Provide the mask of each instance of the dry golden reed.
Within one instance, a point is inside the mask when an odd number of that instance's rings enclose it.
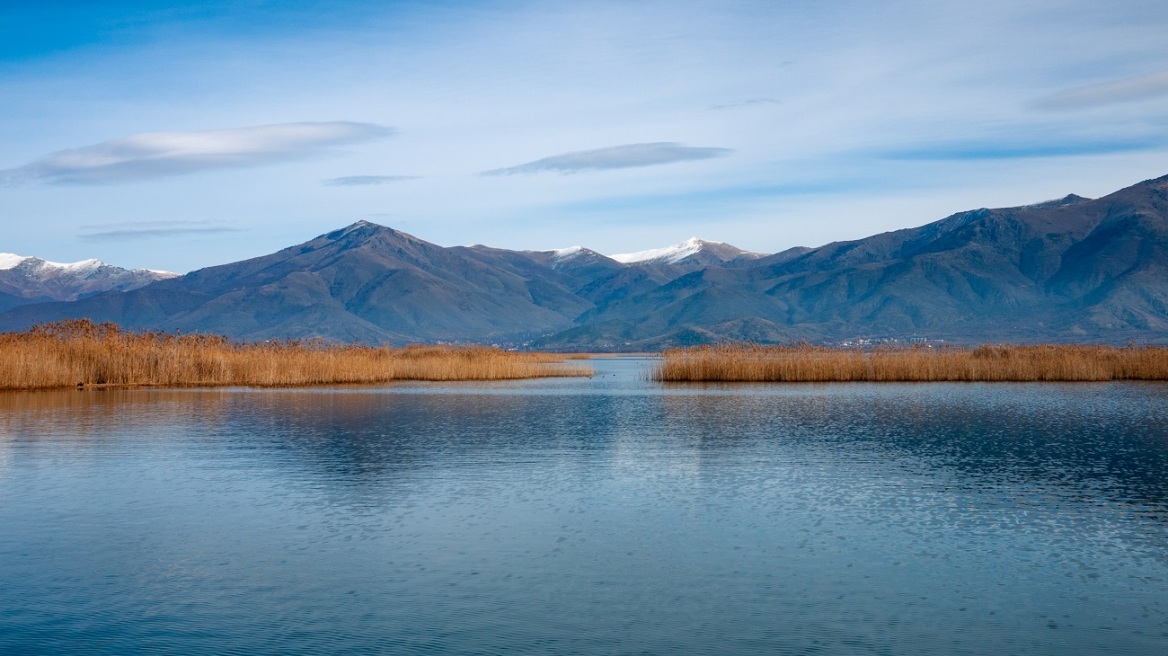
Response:
[[[1099,345],[985,345],[971,348],[957,347],[930,348],[926,346],[894,347],[867,350],[806,345],[766,346],[747,344],[729,344],[666,350],[662,363],[652,375],[658,381],[799,382],[872,381],[877,382],[976,381],[1067,381],[1168,380],[1168,348],[1151,346],[1125,348]]]
[[[330,345],[317,341],[279,341],[243,344],[221,336],[197,334],[179,335],[157,332],[123,330],[110,323],[97,324],[83,319],[36,326],[25,332],[0,334],[0,389],[43,389],[78,386],[299,386],[333,384],[363,384],[405,380],[449,381],[498,380],[561,376],[590,376],[591,368],[558,364],[562,359],[550,354],[515,352],[483,347],[413,346],[402,348]]]

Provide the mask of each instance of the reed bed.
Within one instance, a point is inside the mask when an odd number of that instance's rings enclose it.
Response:
[[[416,346],[401,348],[331,345],[316,341],[275,341],[259,343],[240,343],[221,336],[200,334],[183,335],[158,332],[122,330],[114,324],[75,320],[37,326],[25,332],[0,334],[0,389],[45,389],[80,386],[251,386],[272,387],[338,384],[366,384],[408,380],[437,381],[474,381],[592,375],[590,367],[562,365],[562,358],[549,354],[506,351],[487,347]]]
[[[731,344],[667,350],[653,377],[658,381],[806,382],[869,381],[873,382],[1000,381],[1004,382],[1057,381],[1168,380],[1168,348],[1151,346],[1125,348],[1099,345],[986,345],[975,347],[896,347],[867,350],[806,345],[766,346],[747,344]]]

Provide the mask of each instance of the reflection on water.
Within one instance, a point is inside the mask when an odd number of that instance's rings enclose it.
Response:
[[[598,360],[596,378],[476,384],[422,384],[319,390],[113,390],[0,394],[0,653],[45,653],[85,647],[97,653],[547,652],[1168,654],[1168,390],[1157,384],[1013,385],[1009,384],[664,386],[646,381],[644,360]]]

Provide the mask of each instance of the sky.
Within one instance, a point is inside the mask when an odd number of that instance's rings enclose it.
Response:
[[[936,2],[932,0],[840,1],[492,1],[210,0],[205,2],[0,0],[0,250],[64,263],[94,257],[116,265],[183,272],[274,252],[360,220],[386,225],[443,246],[481,244],[517,250],[547,250],[579,244],[608,255],[659,247],[697,236],[759,252],[818,245],[924,224],[970,208],[1015,206],[1076,194],[1094,198],[1168,172],[1168,8],[1164,0]]]

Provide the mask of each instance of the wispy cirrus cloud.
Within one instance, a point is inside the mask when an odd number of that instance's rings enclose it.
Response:
[[[1091,139],[1072,139],[1041,141],[1025,140],[976,140],[944,142],[888,150],[877,153],[880,158],[892,160],[921,161],[1005,160],[1031,158],[1066,157],[1135,152],[1157,149],[1166,144],[1163,138],[1150,136],[1137,138]]]
[[[781,101],[772,97],[758,97],[739,101],[712,105],[708,107],[710,110],[719,111],[731,110],[781,104]]]
[[[35,183],[59,185],[104,185],[161,178],[209,170],[256,166],[312,156],[338,146],[365,142],[393,135],[392,128],[366,123],[337,121],[288,123],[199,132],[145,133],[53,153],[20,167],[0,171],[0,185]]]
[[[572,152],[544,158],[516,166],[484,171],[482,175],[506,175],[543,173],[547,172],[572,173],[650,166],[723,157],[732,153],[732,149],[713,147],[692,147],[673,142],[656,142],[623,145],[592,150]]]
[[[321,182],[326,186],[337,186],[341,187],[379,185],[395,182],[405,181],[417,179],[417,176],[392,175],[359,175],[357,176],[347,176],[327,179]]]
[[[1161,71],[1150,74],[1077,87],[1054,93],[1037,101],[1034,107],[1047,110],[1069,110],[1084,109],[1121,103],[1138,102],[1168,96],[1168,71]]]
[[[139,221],[90,225],[82,226],[88,231],[80,235],[80,240],[92,242],[135,240],[168,237],[215,234],[220,233],[240,232],[242,230],[217,221]]]
[[[827,196],[835,193],[864,191],[878,189],[886,185],[885,181],[877,177],[843,176],[787,183],[717,187],[675,193],[624,195],[602,197],[566,204],[561,208],[572,211],[579,211],[600,215],[610,214],[616,216],[627,217],[629,212],[650,209],[669,217],[677,217],[687,212],[708,213],[720,207],[728,207],[773,198],[788,198],[798,196]]]

